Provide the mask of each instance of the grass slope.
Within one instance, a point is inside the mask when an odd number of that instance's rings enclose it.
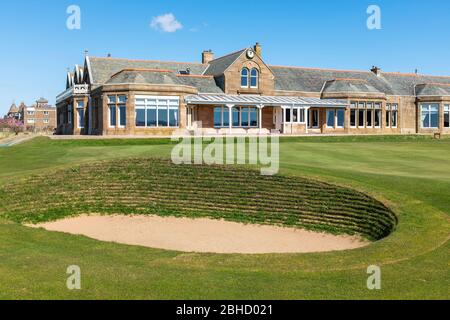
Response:
[[[313,254],[263,255],[234,255],[190,254],[104,243],[82,237],[29,229],[10,221],[0,221],[0,299],[26,298],[95,299],[99,298],[152,299],[202,298],[299,299],[317,298],[342,299],[365,299],[412,298],[450,299],[449,259],[450,157],[450,140],[434,141],[425,137],[342,137],[317,139],[303,138],[281,139],[281,171],[283,175],[308,177],[356,189],[369,194],[386,203],[399,215],[399,226],[394,234],[370,246],[353,251]],[[132,141],[52,141],[41,138],[9,149],[0,149],[0,185],[5,186],[16,182],[29,173],[39,174],[85,164],[98,160],[116,158],[168,156],[173,146],[156,140]],[[65,286],[67,265],[78,264],[82,270],[82,290],[71,292]],[[374,264],[382,268],[382,290],[370,291],[366,289],[367,267]]]
[[[34,175],[19,182],[0,187],[0,217],[21,223],[28,222],[44,222],[82,214],[148,214],[195,217],[207,217],[245,223],[266,224],[300,227],[312,230],[361,235],[371,240],[379,240],[389,235],[396,228],[397,218],[383,204],[361,193],[349,189],[298,177],[270,176],[262,176],[259,171],[230,166],[203,166],[173,165],[170,160],[154,158],[133,158],[124,160],[105,161],[58,171],[50,174]]]

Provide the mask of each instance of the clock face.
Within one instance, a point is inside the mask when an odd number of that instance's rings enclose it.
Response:
[[[255,55],[255,54],[252,50],[248,50],[247,52],[247,56],[249,59],[253,59]]]

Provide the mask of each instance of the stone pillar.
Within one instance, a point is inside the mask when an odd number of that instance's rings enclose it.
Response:
[[[308,107],[304,109],[305,125],[305,133],[308,134],[309,126],[308,116],[309,112],[309,107]]]
[[[264,105],[259,105],[258,108],[258,122],[259,132],[260,136],[262,132],[262,112],[264,111],[262,111],[264,107]]]

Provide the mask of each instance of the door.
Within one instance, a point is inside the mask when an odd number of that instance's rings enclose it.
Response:
[[[319,128],[319,110],[317,109],[310,109],[309,116],[309,120],[308,122],[310,126],[310,128],[316,129]]]
[[[283,109],[278,107],[279,108],[274,108],[274,119],[275,129],[278,131],[282,132],[283,118]]]

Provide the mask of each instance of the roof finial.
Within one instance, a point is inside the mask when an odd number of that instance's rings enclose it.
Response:
[[[89,50],[87,49],[84,50],[85,57],[87,57],[89,53]]]

